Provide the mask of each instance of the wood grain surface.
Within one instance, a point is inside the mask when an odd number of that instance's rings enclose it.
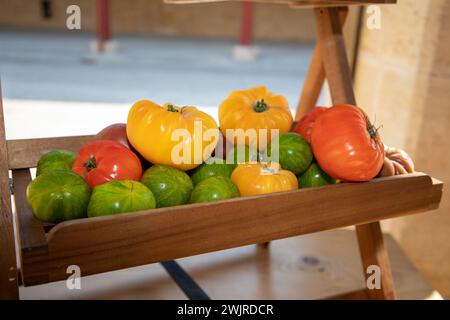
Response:
[[[295,116],[295,122],[299,121],[301,118],[315,107],[325,81],[325,72],[322,61],[322,55],[320,46],[320,42],[317,42],[313,52],[308,71],[301,91],[301,95],[297,105]],[[344,25],[348,14],[348,8],[343,8],[339,10],[341,24]]]
[[[11,205],[11,196],[8,165],[8,152],[6,142],[3,107],[2,101],[1,84],[0,85],[0,191],[1,195],[0,212],[0,293],[0,299],[18,299],[18,291],[17,268],[15,248],[15,241],[12,210]]]
[[[91,141],[94,136],[90,135],[85,136],[77,136],[57,137],[47,138],[27,139],[7,140],[8,158],[8,164],[10,169],[22,169],[36,167],[38,161],[43,154],[51,150],[62,149],[70,150],[76,152],[85,144]]]
[[[287,4],[294,7],[310,8],[315,7],[331,7],[342,6],[357,5],[380,4],[392,4],[396,3],[396,0],[250,0],[250,1],[262,3]],[[164,0],[165,3],[170,4],[192,4],[207,3],[216,2],[245,1],[243,0]]]

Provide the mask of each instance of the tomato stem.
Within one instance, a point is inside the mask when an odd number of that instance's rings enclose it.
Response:
[[[382,126],[382,125],[377,128],[375,128],[368,120],[367,125],[367,129],[369,134],[372,139],[377,140],[377,137],[378,131]]]
[[[375,127],[376,119],[376,113],[375,115],[375,119],[373,123],[373,125],[368,118],[369,117],[366,117],[367,129],[371,138],[375,140],[377,140],[378,131],[384,126],[382,125]]]
[[[167,107],[167,111],[172,112],[179,112],[179,110],[178,110],[173,106],[175,105],[169,104]]]
[[[89,158],[89,160],[85,162],[83,162],[83,166],[87,169],[88,172],[93,169],[96,168],[96,161],[95,157],[91,155]]]
[[[265,99],[260,99],[262,100],[257,101],[254,106],[254,111],[259,113],[262,112],[266,111],[268,109],[268,105],[267,104],[264,100]]]

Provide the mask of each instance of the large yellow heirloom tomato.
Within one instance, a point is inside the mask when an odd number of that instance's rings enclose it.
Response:
[[[194,168],[210,157],[218,141],[219,130],[215,121],[212,117],[192,106],[178,107],[171,104],[166,104],[162,106],[147,100],[142,100],[135,103],[131,108],[129,112],[126,126],[128,139],[133,147],[147,160],[154,164],[161,164],[168,165],[183,170],[189,170]]]
[[[278,129],[280,134],[290,131],[293,122],[293,118],[288,105],[288,101],[283,96],[275,94],[267,90],[266,86],[261,86],[245,90],[233,91],[221,104],[219,108],[219,120],[220,128],[224,136],[227,137],[227,129],[234,129],[235,135],[233,140],[230,139],[230,135],[228,135],[228,139],[237,144],[241,144],[245,143],[247,145],[255,143],[259,143],[259,149],[264,149],[266,145],[271,139],[271,129]],[[235,129],[241,129],[245,131],[253,128],[256,133],[256,137],[248,135],[240,140],[235,136],[240,132]],[[267,129],[267,134],[263,135],[264,132],[259,129]]]
[[[293,190],[298,189],[298,182],[296,176],[291,172],[287,170],[282,170],[279,164],[273,162],[269,164],[265,163],[244,163],[239,165],[233,172],[231,176],[231,179],[239,189],[241,196],[246,196]]]

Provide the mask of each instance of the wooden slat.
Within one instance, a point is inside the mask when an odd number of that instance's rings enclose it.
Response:
[[[262,3],[287,4],[293,6],[306,8],[317,7],[331,7],[353,5],[381,4],[392,4],[396,3],[396,0],[250,0],[250,1]],[[246,1],[244,0],[164,0],[165,3],[170,4],[195,4],[202,3],[223,2],[227,2]]]
[[[356,105],[356,100],[353,92],[351,70],[348,61],[342,32],[342,28],[339,17],[339,12],[337,8],[315,9],[315,11],[320,45],[322,49],[322,56],[326,77],[328,81],[333,104],[347,103]],[[381,227],[379,222],[373,222],[369,224],[356,226],[358,241],[364,274],[369,266],[375,265],[380,267],[381,271],[381,290],[368,290],[369,298],[378,299],[395,299],[393,280],[390,267],[389,259],[386,252],[381,231]]]
[[[11,196],[9,178],[8,161],[8,153],[5,134],[5,122],[2,101],[1,84],[0,86],[0,191],[1,195],[0,212],[0,293],[0,299],[18,299],[17,262],[16,264],[15,243],[12,209],[11,208]]]
[[[359,5],[382,4],[395,4],[397,0],[371,0],[363,1],[343,0],[331,1],[327,0],[294,0],[289,3],[289,7],[296,9],[315,8],[320,7],[324,8],[325,7],[335,7],[342,6]]]
[[[322,58],[333,104],[341,104],[346,103],[355,104],[355,98],[352,86],[352,81],[351,70],[348,61],[343,37],[341,24],[338,15],[339,10],[334,7],[329,9],[316,9],[315,11],[319,36],[318,42],[321,47]]]
[[[44,257],[48,252],[46,236],[43,225],[40,221],[35,218],[29,205],[26,198],[26,190],[28,185],[31,181],[30,169],[18,169],[12,171],[15,194],[14,198],[17,216],[18,216],[21,253],[21,259],[22,261],[34,256]],[[22,280],[25,285],[38,282],[44,282],[49,278],[45,275],[40,275],[38,279],[30,279],[27,277],[22,277]],[[23,264],[22,272],[23,276],[27,274],[26,264]]]
[[[35,218],[26,198],[26,192],[28,185],[31,181],[30,169],[18,169],[12,171],[12,174],[14,182],[14,201],[16,208],[17,215],[19,223],[20,244],[21,250],[21,260],[27,259],[29,257],[46,255],[48,251],[47,242],[47,238],[45,234],[43,223]],[[27,283],[27,279],[22,279],[25,284]],[[26,272],[26,265],[24,271]]]
[[[26,198],[26,190],[28,185],[31,181],[30,169],[18,169],[12,171],[13,181],[14,181],[15,201],[16,210],[18,217],[20,232],[21,248],[26,251],[31,251],[45,247],[47,247],[47,242],[42,222],[41,222],[35,218],[29,205]]]
[[[50,232],[48,238],[49,258],[32,257],[24,262],[29,277],[38,278],[39,275],[48,273],[50,282],[66,278],[66,266],[73,264],[80,265],[83,275],[92,274],[183,257],[250,244],[261,243],[273,240],[352,225],[366,223],[413,213],[434,209],[439,206],[442,190],[442,183],[433,184],[429,176],[419,173],[407,175],[376,179],[367,183],[343,184],[254,197],[245,197],[212,203],[188,205],[106,217],[68,221],[55,226]]]
[[[29,139],[7,140],[8,157],[8,164],[10,169],[21,169],[35,167],[38,161],[43,154],[51,150],[58,149],[66,149],[76,152],[86,143],[92,140],[94,136],[90,135],[85,136],[75,136],[61,137],[47,138]]]
[[[301,118],[315,107],[325,81],[325,72],[323,66],[320,46],[318,41],[313,52],[311,61],[304,84],[302,89],[300,98],[297,107],[295,117],[295,121],[299,121]],[[340,17],[342,25],[344,24],[347,17],[348,11],[347,7],[340,10]]]
[[[297,107],[295,115],[295,121],[299,121],[302,117],[314,108],[320,95],[325,79],[325,72],[323,68],[322,62],[321,51],[320,46],[316,45],[312,55],[312,57],[308,72],[303,86],[301,95]]]

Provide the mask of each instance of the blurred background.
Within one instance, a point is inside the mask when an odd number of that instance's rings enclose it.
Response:
[[[70,0],[47,1],[35,0],[0,0],[1,54],[3,85],[6,98],[100,102],[131,103],[146,97],[159,103],[170,101],[181,104],[195,104],[205,106],[217,106],[231,90],[264,84],[288,97],[293,106],[296,102],[311,52],[315,33],[312,13],[301,10],[290,10],[287,6],[255,4],[248,21],[252,24],[247,40],[248,44],[256,42],[260,53],[254,63],[233,59],[232,49],[241,42],[241,2],[184,6],[165,4],[161,1],[136,0],[128,1],[106,1],[107,22],[105,26],[99,26],[101,17],[95,0],[74,1]],[[81,10],[81,30],[68,30],[66,26],[67,15],[66,8],[72,4],[77,4]],[[108,34],[105,40],[105,53],[96,52],[95,43],[97,29]]]
[[[149,99],[159,103],[172,102],[177,104],[198,106],[217,118],[217,107],[230,91],[264,84],[271,90],[287,97],[294,113],[308,67],[316,35],[313,11],[309,9],[295,9],[287,5],[230,1],[187,5],[170,5],[158,0],[0,0],[0,72],[8,139],[94,133],[112,122],[125,122],[128,109],[136,100]],[[380,29],[368,29],[366,22],[370,15],[366,7],[351,8],[345,28],[346,43],[353,72],[356,97],[359,105],[382,126],[381,133],[385,144],[405,149],[415,161],[418,169],[450,184],[450,145],[447,132],[450,121],[450,2],[446,0],[399,0],[397,5],[380,6],[381,24]],[[386,221],[382,226],[397,242],[428,283],[446,298],[450,298],[450,243],[448,236],[450,229],[450,195],[445,191],[441,208],[431,213]],[[80,8],[80,29],[69,29],[67,23],[74,11],[66,12],[71,4]],[[326,87],[319,101],[319,105],[330,105]]]

